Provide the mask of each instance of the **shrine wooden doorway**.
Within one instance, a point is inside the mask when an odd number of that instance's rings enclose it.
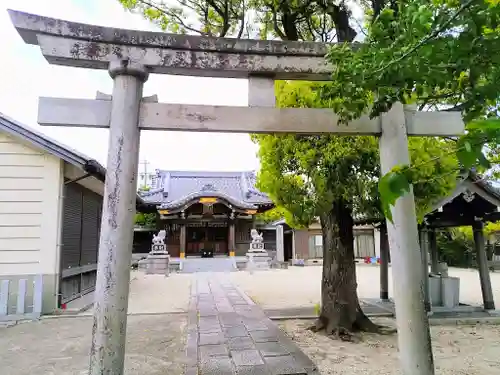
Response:
[[[229,255],[228,241],[229,237],[229,231],[227,223],[221,223],[217,226],[216,223],[202,222],[200,223],[193,223],[187,224],[186,252],[186,256],[201,256],[204,250],[211,250],[214,256]]]

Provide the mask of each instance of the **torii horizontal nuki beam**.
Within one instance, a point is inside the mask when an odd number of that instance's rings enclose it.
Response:
[[[232,78],[244,78],[254,74],[273,76],[276,79],[329,80],[333,68],[327,65],[324,58],[329,44],[310,42],[294,42],[251,40],[243,40],[231,38],[214,38],[132,30],[96,26],[45,17],[12,10],[8,11],[15,27],[26,43],[40,46],[42,53],[51,64],[100,69],[107,69],[111,60],[128,58],[132,61],[139,61],[153,73]]]
[[[146,130],[190,131],[238,133],[285,133],[316,134],[335,133],[341,135],[381,135],[380,119],[371,119],[366,115],[347,124],[339,124],[339,117],[330,109],[250,107],[215,106],[156,103],[143,101],[140,108],[139,129]],[[38,124],[48,126],[59,126],[109,128],[111,116],[111,100],[73,99],[41,97],[39,101]],[[453,136],[463,133],[464,125],[459,112],[422,112],[406,110],[405,115],[408,135],[417,136]]]

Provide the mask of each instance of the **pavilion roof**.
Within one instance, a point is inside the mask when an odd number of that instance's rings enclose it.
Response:
[[[425,217],[424,222],[429,225],[440,227],[447,227],[469,225],[478,220],[487,221],[496,221],[500,219],[500,190],[494,187],[489,181],[473,171],[462,173],[459,177],[455,189],[447,196],[436,203]]]

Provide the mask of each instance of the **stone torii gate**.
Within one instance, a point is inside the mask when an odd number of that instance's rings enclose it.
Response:
[[[337,116],[329,109],[275,109],[274,79],[329,80],[332,69],[323,59],[328,45],[317,43],[222,39],[100,27],[37,16],[16,11],[9,11],[12,22],[26,43],[37,45],[49,63],[94,69],[108,69],[114,84],[112,97],[100,96],[96,100],[40,98],[38,120],[41,125],[100,127],[110,129],[99,256],[90,369],[91,374],[123,374],[129,281],[140,130],[169,130],[260,133],[292,133],[315,134],[329,133],[379,136],[382,172],[387,173],[394,165],[409,164],[407,135],[453,136],[463,132],[463,124],[459,113],[417,112],[398,103],[387,113],[372,121],[366,115],[346,125],[339,125]],[[394,289],[401,365],[405,375],[428,375],[433,373],[432,357],[428,356],[430,340],[422,289],[423,281],[413,191],[398,200],[392,211],[395,224],[387,223],[394,273]],[[150,73],[213,77],[244,78],[249,80],[248,107],[207,106],[159,103],[142,98],[142,88]]]

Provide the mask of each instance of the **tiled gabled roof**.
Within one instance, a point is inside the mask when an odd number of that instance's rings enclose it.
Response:
[[[256,181],[255,172],[250,171],[238,172],[166,171],[164,170],[157,170],[151,191],[141,193],[142,198],[148,203],[155,204],[164,208],[178,207],[193,199],[206,196],[222,198],[234,205],[241,208],[256,208],[262,205],[271,205],[272,201],[255,187]]]

